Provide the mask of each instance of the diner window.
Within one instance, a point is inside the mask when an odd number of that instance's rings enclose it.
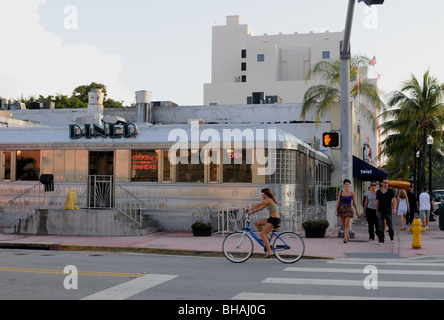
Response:
[[[243,148],[241,152],[236,152],[236,150],[231,149],[227,149],[224,151],[223,168],[223,183],[252,183],[252,164],[247,164],[247,150]]]
[[[159,154],[159,150],[132,150],[131,155],[131,181],[136,182],[158,182],[158,170]]]
[[[12,153],[11,151],[8,151],[4,152],[4,161],[5,166],[4,177],[5,180],[11,180],[11,165]]]
[[[21,151],[17,151],[16,170],[16,181],[38,181],[40,174],[40,151]]]
[[[171,175],[170,171],[171,165],[169,159],[169,154],[168,150],[164,150],[163,155],[163,181],[166,182],[170,182],[171,180]]]
[[[218,176],[218,172],[219,154],[220,154],[219,151],[210,150],[208,154],[208,155],[211,160],[211,161],[209,164],[209,182],[219,182]]]
[[[204,182],[204,164],[200,158],[200,150],[178,150],[177,152],[178,162],[176,166],[176,182]]]

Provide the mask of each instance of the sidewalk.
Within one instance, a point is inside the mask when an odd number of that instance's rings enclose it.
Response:
[[[222,256],[222,243],[225,236],[218,234],[208,237],[194,237],[191,232],[161,232],[137,237],[124,237],[120,236],[112,237],[41,236],[0,234],[0,249],[9,248],[70,251],[109,252],[129,252],[155,254],[190,255],[199,256]],[[438,220],[430,223],[428,231],[422,234],[422,240],[423,248],[414,250],[411,246],[413,237],[411,233],[406,230],[400,230],[398,217],[395,217],[396,221],[395,228],[395,242],[391,243],[387,233],[384,245],[379,245],[377,240],[373,242],[368,241],[367,225],[363,225],[363,218],[354,221],[353,228],[356,237],[344,245],[342,238],[337,238],[337,231],[331,232],[324,239],[310,239],[303,237],[305,244],[305,259],[365,258],[414,258],[436,256],[444,256],[444,231],[440,230]],[[257,249],[255,253],[260,257],[262,253]],[[412,226],[408,225],[407,229]]]

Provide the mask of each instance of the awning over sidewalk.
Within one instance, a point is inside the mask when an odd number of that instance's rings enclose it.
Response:
[[[387,174],[383,171],[373,166],[354,156],[353,157],[353,176],[363,181],[381,181],[385,178],[387,178]]]

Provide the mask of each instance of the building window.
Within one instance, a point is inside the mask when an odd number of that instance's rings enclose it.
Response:
[[[246,49],[242,49],[241,52],[241,58],[245,59],[246,57],[247,59],[247,50]]]
[[[246,62],[242,62],[241,65],[241,71],[246,71],[247,69],[247,63]]]
[[[169,154],[168,150],[164,150],[163,155],[163,181],[166,182],[172,181],[171,180],[171,176],[170,169],[171,165],[169,159]]]
[[[158,172],[159,154],[159,150],[132,150],[131,155],[131,181],[138,182],[136,181],[145,182],[158,182]]]
[[[16,181],[38,181],[40,174],[40,151],[17,151],[16,170]]]
[[[263,54],[258,54],[257,57],[257,61],[260,62],[264,62],[265,60],[265,55]]]
[[[330,59],[330,51],[323,51],[322,54],[322,59]]]
[[[236,150],[231,149],[227,149],[224,151],[223,168],[223,183],[252,183],[252,165],[247,163],[247,150],[243,148],[241,152],[236,152]]]
[[[177,160],[179,160],[176,166],[176,182],[204,182],[204,163],[201,162],[200,157],[200,150],[177,150]]]
[[[247,82],[247,76],[245,75],[243,75],[241,81],[242,82]]]

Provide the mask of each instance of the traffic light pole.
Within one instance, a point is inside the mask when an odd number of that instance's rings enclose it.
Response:
[[[341,184],[345,179],[349,179],[352,183],[351,189],[353,192],[353,172],[352,167],[353,163],[352,142],[352,111],[350,101],[350,64],[351,54],[350,43],[354,12],[355,4],[356,0],[349,0],[347,16],[343,42],[341,42],[340,53],[340,69],[341,91],[341,164]],[[344,227],[341,223],[341,229],[338,234],[339,237],[344,237]],[[349,234],[350,238],[354,237],[354,232],[350,227]]]
[[[341,169],[341,184],[346,178],[353,182],[352,159],[353,161],[352,144],[352,112],[350,102],[350,61],[351,57],[350,42],[355,4],[356,0],[349,0],[346,24],[344,34],[344,40],[341,44],[340,53],[340,58],[341,62],[340,67],[341,91],[341,160],[342,164]]]
[[[351,190],[353,190],[353,171],[352,128],[352,108],[350,102],[350,64],[351,54],[350,43],[354,12],[356,0],[349,0],[346,22],[344,34],[344,39],[341,43],[340,50],[340,68],[341,90],[341,160],[342,164],[341,169],[341,184],[345,179],[349,179],[352,183]],[[368,6],[384,4],[384,0],[358,0],[358,2],[363,2]],[[354,231],[350,229],[350,236],[354,236]],[[339,236],[344,233],[342,226]]]

